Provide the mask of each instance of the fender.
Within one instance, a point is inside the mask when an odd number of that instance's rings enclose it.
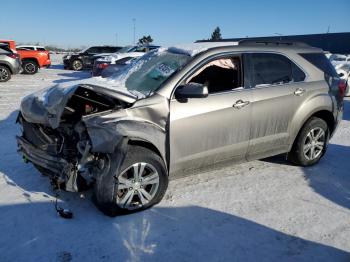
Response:
[[[158,151],[166,166],[168,166],[169,155],[167,133],[168,135],[168,124],[169,108],[166,98],[157,95],[152,98],[135,103],[133,107],[104,114],[100,114],[87,117],[83,119],[92,144],[92,152],[107,153],[112,153],[116,151],[118,146],[123,138],[133,141],[145,142],[151,145]],[[159,103],[160,98],[163,102]]]

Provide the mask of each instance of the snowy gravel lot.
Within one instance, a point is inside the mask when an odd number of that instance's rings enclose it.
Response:
[[[52,68],[40,70],[35,76],[16,75],[9,82],[0,84],[0,261],[350,261],[350,99],[346,99],[344,118],[331,142],[328,152],[318,165],[308,168],[292,166],[281,156],[232,166],[220,167],[172,181],[163,202],[151,209],[134,215],[111,218],[102,215],[90,201],[90,194],[61,193],[60,204],[73,210],[75,218],[71,220],[65,220],[57,216],[53,204],[54,196],[47,178],[42,176],[29,164],[24,164],[16,151],[15,135],[18,131],[15,121],[20,100],[25,95],[52,84],[90,77],[89,72],[76,72],[63,70],[59,56],[55,56]]]

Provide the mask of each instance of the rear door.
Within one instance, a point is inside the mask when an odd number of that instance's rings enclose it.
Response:
[[[254,53],[246,55],[250,66],[251,87],[253,94],[253,100],[251,105],[252,115],[252,121],[249,146],[247,157],[249,160],[272,155],[284,152],[288,149],[291,134],[289,133],[291,121],[298,107],[299,102],[306,91],[303,84],[305,77],[305,73],[294,63],[284,55],[272,53]]]

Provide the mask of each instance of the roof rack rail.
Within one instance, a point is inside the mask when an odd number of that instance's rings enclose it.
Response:
[[[237,42],[239,42],[239,45],[275,45],[280,46],[278,45],[287,46],[296,46],[305,47],[309,47],[309,45],[305,43],[301,42],[293,42],[283,41],[275,40],[277,41],[269,40],[265,40],[267,41],[261,40],[241,40]]]

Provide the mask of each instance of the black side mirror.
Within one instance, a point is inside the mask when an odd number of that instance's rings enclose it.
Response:
[[[175,98],[178,99],[197,98],[204,98],[208,96],[208,89],[205,85],[197,83],[188,83],[188,84],[181,86],[178,87],[175,92]]]

